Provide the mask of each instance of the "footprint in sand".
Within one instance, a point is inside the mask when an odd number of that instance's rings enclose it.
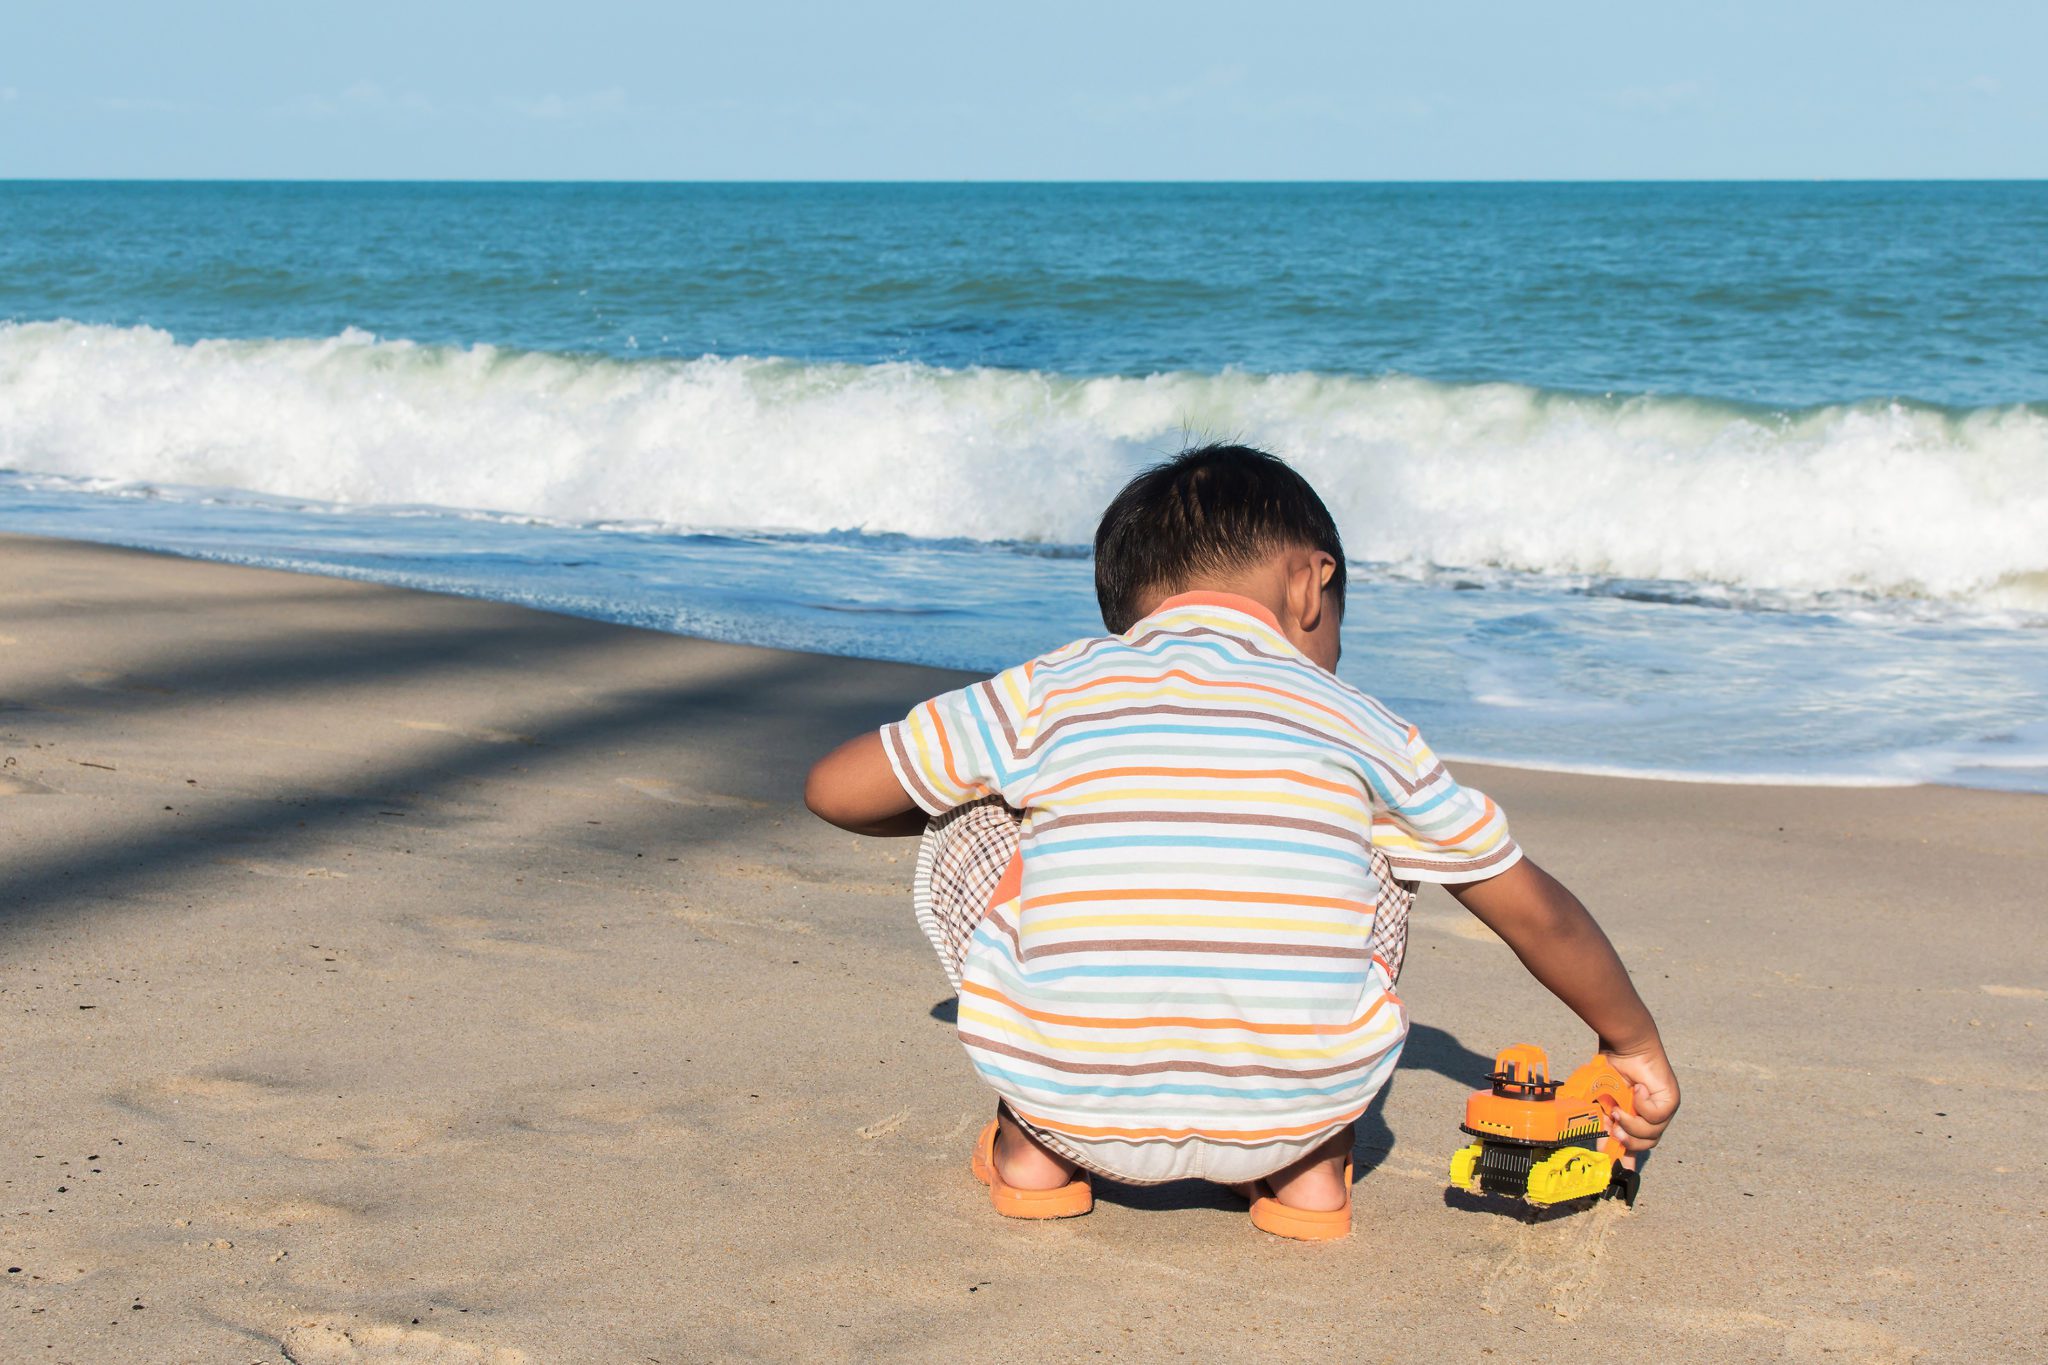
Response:
[[[168,1118],[168,1106],[194,1101],[207,1108],[221,1110],[248,1111],[273,1105],[286,1099],[293,1086],[289,1083],[252,1073],[218,1072],[212,1074],[196,1073],[164,1077],[136,1088],[125,1097],[127,1107]]]
[[[294,1105],[301,1086],[248,1072],[173,1075],[139,1086],[118,1097],[116,1102],[134,1112],[176,1125],[232,1116],[240,1129],[260,1119],[260,1137],[240,1136],[266,1152],[280,1153],[302,1160],[325,1161],[412,1156],[422,1147],[445,1138],[449,1123],[430,1115],[405,1114],[338,1122],[303,1111]]]
[[[377,1324],[361,1325],[328,1320],[316,1320],[294,1324],[283,1333],[280,1344],[286,1359],[296,1365],[526,1365],[531,1357],[516,1348],[487,1346],[459,1340],[429,1330]]]
[[[58,789],[22,776],[0,772],[0,797],[26,795],[59,794]]]
[[[1984,993],[1995,997],[2039,1001],[2048,1000],[2048,990],[2037,988],[1995,984],[1982,984],[1979,989]]]

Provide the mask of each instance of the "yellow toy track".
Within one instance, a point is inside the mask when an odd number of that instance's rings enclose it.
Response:
[[[1509,1194],[1546,1206],[1576,1199],[1617,1196],[1632,1206],[1638,1189],[1637,1173],[1621,1164],[1622,1144],[1607,1135],[1606,1114],[1615,1108],[1634,1114],[1632,1087],[1600,1053],[1561,1084],[1549,1079],[1547,1054],[1534,1045],[1516,1044],[1499,1052],[1488,1087],[1469,1096],[1462,1130],[1478,1140],[1457,1151],[1450,1163],[1450,1184],[1467,1191]]]

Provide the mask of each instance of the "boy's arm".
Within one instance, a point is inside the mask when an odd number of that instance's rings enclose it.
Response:
[[[805,802],[812,812],[828,822],[858,834],[881,836],[906,836],[923,834],[929,819],[905,791],[889,763],[880,734],[870,731],[844,743],[811,768],[805,788]]]
[[[1575,895],[1526,857],[1508,870],[1490,879],[1446,887],[1461,903],[1509,945],[1534,977],[1597,1033],[1603,1051],[1635,1090],[1636,1115],[1612,1114],[1616,1137],[1631,1154],[1652,1148],[1680,1106],[1679,1087],[1654,1022],[1607,937]]]

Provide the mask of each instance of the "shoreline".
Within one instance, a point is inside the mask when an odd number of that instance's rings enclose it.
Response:
[[[1523,846],[1592,905],[1655,1009],[1686,1088],[1685,1110],[1646,1170],[1640,1204],[1540,1214],[1445,1194],[1462,1102],[1502,1045],[1527,1039],[1574,1064],[1592,1041],[1454,901],[1425,891],[1400,986],[1415,1024],[1400,1072],[1359,1132],[1361,1234],[1324,1252],[1261,1238],[1231,1199],[1207,1187],[1107,1188],[1090,1218],[1025,1228],[996,1219],[965,1163],[988,1104],[951,1035],[944,982],[907,909],[911,846],[830,831],[803,812],[799,778],[812,756],[964,675],[707,641],[474,599],[71,541],[0,535],[0,1098],[21,1134],[0,1150],[1,1337],[48,1358],[557,1360],[775,1358],[957,1360],[996,1341],[1030,1341],[1049,1358],[1356,1354],[1362,1330],[1397,1358],[1581,1360],[1601,1343],[1655,1334],[1676,1359],[2026,1357],[2048,1333],[2048,1299],[2026,1269],[2048,1258],[2048,1181],[2011,1139],[2048,1121],[2048,938],[2037,896],[2048,875],[2048,809],[2037,795],[1941,786],[1839,788],[1683,783],[1458,765],[1503,806]]]
[[[2048,796],[2048,792],[1992,782],[1972,783],[1858,773],[1723,772],[1707,769],[1629,767],[1624,764],[1586,763],[1478,756],[1453,749],[1442,749],[1441,757],[1462,767],[1492,768],[1557,775],[1685,785],[1845,790],[1929,787]],[[50,536],[0,529],[0,539],[45,540],[103,547],[196,562],[329,579],[513,607],[631,629],[653,629],[656,633],[738,647],[776,650],[788,647],[647,626],[613,617],[574,611],[563,603],[535,604],[481,590],[465,590],[460,584],[430,584],[408,580],[406,575],[343,564],[323,564],[311,567],[259,562],[255,557],[230,552],[169,548],[118,541]],[[812,657],[922,669],[961,679],[977,676],[972,671],[921,662],[817,650],[793,649]]]

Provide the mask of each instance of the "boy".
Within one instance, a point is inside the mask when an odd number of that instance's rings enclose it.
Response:
[[[1406,1035],[1406,1011],[1392,990],[1414,881],[1438,881],[1511,946],[1533,975],[1586,1022],[1635,1091],[1637,1114],[1612,1116],[1613,1133],[1632,1154],[1651,1148],[1678,1107],[1679,1091],[1654,1023],[1607,939],[1575,897],[1521,854],[1492,800],[1455,782],[1413,728],[1334,676],[1347,577],[1338,531],[1312,487],[1278,458],[1241,446],[1202,446],[1141,474],[1112,501],[1095,536],[1096,585],[1108,637],[1082,640],[920,706],[902,721],[846,743],[812,769],[806,801],[821,818],[860,834],[924,834],[916,888],[919,916],[961,994],[958,1031],[976,1069],[1001,1098],[972,1163],[1000,1212],[1017,1217],[1069,1217],[1092,1208],[1091,1173],[1138,1184],[1195,1176],[1241,1188],[1261,1229],[1310,1240],[1349,1232],[1352,1126],[1390,1075]]]

